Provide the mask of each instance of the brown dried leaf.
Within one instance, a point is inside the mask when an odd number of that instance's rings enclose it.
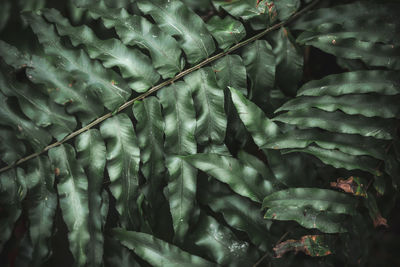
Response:
[[[360,178],[351,176],[348,179],[338,178],[336,182],[331,182],[329,186],[340,189],[347,193],[349,193],[358,196],[366,197],[366,193],[364,188],[364,184],[362,183]]]
[[[328,246],[327,241],[325,236],[321,235],[307,235],[298,240],[291,239],[280,243],[276,245],[273,249],[276,255],[276,258],[280,258],[286,253],[292,251],[296,253],[301,252],[305,253],[307,255],[314,257],[326,256],[332,254],[332,253]]]

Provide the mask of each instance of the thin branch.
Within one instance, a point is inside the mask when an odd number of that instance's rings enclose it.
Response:
[[[215,55],[188,69],[181,72],[174,77],[155,86],[150,89],[146,92],[126,102],[117,109],[117,111],[108,113],[85,126],[70,134],[60,141],[58,141],[49,145],[39,152],[34,153],[26,157],[22,158],[18,160],[13,164],[7,166],[0,169],[0,173],[1,173],[21,164],[46,152],[51,149],[64,143],[71,139],[95,126],[100,123],[125,109],[130,106],[136,101],[141,100],[145,98],[151,94],[172,83],[190,73],[201,68],[206,65],[258,39],[264,36],[268,33],[280,28],[285,25],[291,22],[295,19],[309,10],[317,4],[320,0],[315,0],[315,1],[301,10],[292,15],[287,21],[279,23],[259,33],[254,36],[239,43],[235,45],[228,50]]]

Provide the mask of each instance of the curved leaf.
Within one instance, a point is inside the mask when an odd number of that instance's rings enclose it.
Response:
[[[39,56],[33,55],[29,56],[19,51],[14,47],[0,40],[0,53],[5,62],[18,71],[22,68],[27,67],[26,72],[28,79],[35,84],[39,85],[37,89],[41,90],[43,94],[48,95],[51,100],[61,105],[66,105],[66,109],[69,113],[76,114],[82,123],[87,123],[103,114],[104,109],[102,105],[97,104],[98,98],[93,92],[85,88],[85,83],[79,79],[77,81],[77,76],[54,66],[47,60]],[[59,122],[60,118],[55,115],[55,120]],[[55,106],[49,100],[49,107]],[[72,126],[73,121],[67,124]],[[55,133],[59,132],[58,126]],[[38,91],[35,95],[39,95]]]
[[[378,26],[377,19],[381,25],[385,25],[385,27],[379,27],[380,29],[372,34],[363,37],[369,38],[373,38],[377,33],[380,38],[384,36],[388,38],[393,38],[397,43],[400,39],[394,34],[389,34],[388,32],[396,32],[396,26],[398,30],[400,23],[398,16],[394,13],[399,9],[399,4],[394,2],[382,4],[371,1],[357,1],[352,3],[343,5],[338,5],[327,8],[322,8],[309,12],[295,21],[297,22],[292,26],[296,29],[300,29],[305,30],[314,28],[328,22],[346,25],[346,28],[355,28],[360,31],[369,31],[374,30],[374,28]],[[363,20],[363,24],[359,22]]]
[[[116,208],[120,216],[120,221],[124,227],[131,229],[137,226],[137,219],[135,219],[135,215],[137,208],[134,204],[138,195],[138,191],[139,179],[138,174],[140,158],[140,151],[137,142],[136,136],[130,118],[125,114],[118,114],[102,123],[100,127],[101,136],[106,141],[107,151],[107,168],[111,183],[110,188],[111,192],[116,200]]]
[[[151,87],[156,84],[159,79],[159,75],[152,66],[149,58],[137,49],[129,48],[116,39],[100,40],[88,26],[73,27],[69,22],[68,19],[64,18],[59,11],[52,9],[47,9],[43,10],[44,16],[47,20],[55,24],[59,34],[63,36],[68,36],[74,46],[83,45],[85,48],[89,56],[93,59],[98,59],[103,62],[104,67],[109,68],[117,67],[121,70],[122,77],[128,79],[130,87],[137,92],[144,92]]]
[[[2,125],[11,127],[14,131],[14,133],[18,139],[25,140],[29,142],[35,151],[39,151],[51,142],[52,138],[44,129],[37,126],[31,121],[22,116],[11,108],[7,97],[0,93],[0,124]]]
[[[283,153],[302,152],[307,153],[315,156],[325,163],[333,166],[337,168],[344,168],[348,170],[353,170],[358,169],[366,171],[371,173],[375,175],[380,172],[375,168],[379,165],[379,161],[370,157],[366,156],[355,156],[344,153],[338,150],[331,150],[320,148],[316,146],[309,146],[305,148],[298,148],[289,150]]]
[[[380,70],[369,70],[367,71],[358,71],[329,75],[319,80],[314,80],[307,83],[300,88],[297,96],[320,96],[325,95],[338,96],[348,94],[365,94],[374,92],[383,95],[393,95],[400,94],[400,72]]]
[[[14,228],[14,224],[20,216],[22,212],[22,208],[21,203],[25,197],[27,192],[26,187],[24,173],[22,169],[11,169],[10,171],[4,172],[0,174],[0,201],[1,207],[0,228],[0,251],[3,251],[4,246],[10,237]]]
[[[393,126],[395,121],[389,119],[385,120],[381,119],[369,118],[357,115],[347,115],[339,111],[331,112],[327,112],[312,108],[310,109],[304,109],[292,111],[279,115],[272,120],[274,121],[278,121],[290,124],[298,125],[303,128],[310,127],[316,127],[330,131],[351,134],[359,134],[365,136],[370,136],[379,139],[383,139],[390,140],[395,136]]]
[[[48,99],[47,96],[23,83],[18,82],[12,75],[9,68],[3,68],[0,72],[0,90],[6,95],[10,97],[13,96],[17,97],[19,101],[19,105],[24,114],[33,121],[40,127],[48,127],[49,132],[58,140],[61,140],[75,129],[77,124],[75,118],[67,114],[61,106],[57,105]]]
[[[186,252],[175,246],[154,237],[148,234],[124,230],[119,228],[113,230],[114,237],[119,240],[122,244],[135,252],[139,256],[152,265],[162,267],[185,266],[202,266],[206,267],[215,266],[217,265],[204,259]]]
[[[222,214],[226,222],[232,227],[247,233],[252,243],[259,247],[263,251],[267,250],[270,240],[270,233],[268,232],[269,226],[268,228],[269,223],[263,219],[259,206],[253,202],[245,198],[241,197],[226,190],[216,190],[217,184],[215,183],[209,183],[209,185],[206,189],[204,196],[200,198],[204,205],[208,205],[215,212],[223,213]]]
[[[236,20],[231,17],[227,16],[222,19],[218,16],[214,16],[207,22],[206,26],[208,30],[216,40],[218,44],[220,49],[225,50],[229,49],[232,45],[236,44],[246,36],[246,32],[244,26],[240,21]]]
[[[178,36],[178,42],[186,54],[187,59],[190,64],[195,64],[211,56],[215,49],[215,45],[211,36],[207,30],[204,23],[199,16],[189,9],[182,3],[179,1],[171,1],[163,0],[145,1],[140,0],[137,2],[140,9],[143,13],[151,15],[161,29],[165,32],[173,36]]]
[[[0,156],[2,161],[8,164],[12,164],[13,163],[24,156],[26,152],[26,148],[24,144],[19,140],[16,137],[12,130],[10,130],[6,128],[0,127]]]
[[[272,51],[272,47],[267,41],[263,40],[256,40],[255,42],[249,45],[244,48],[242,53],[243,61],[246,67],[246,70],[251,81],[251,85],[249,95],[249,99],[253,100],[256,103],[264,104],[268,103],[269,97],[269,91],[274,87],[275,79],[275,57]],[[233,85],[229,85],[234,88],[238,88]]]
[[[264,217],[264,218],[268,219],[272,219],[282,221],[286,221],[290,220],[295,221],[302,226],[308,229],[317,229],[324,233],[342,233],[347,232],[346,226],[346,222],[347,216],[328,211],[319,211],[309,207],[297,207],[293,206],[285,207],[278,206],[276,207],[269,208]]]
[[[272,192],[273,188],[271,182],[265,180],[259,175],[255,169],[240,162],[232,157],[215,154],[197,154],[183,157],[183,159],[195,167],[205,172],[220,181],[229,185],[232,189],[232,190],[241,195],[247,197],[256,202],[261,202],[262,198]]]
[[[158,96],[163,108],[165,135],[166,166],[169,173],[168,192],[167,196],[170,206],[176,238],[182,241],[188,229],[189,219],[195,203],[195,198],[197,174],[197,170],[181,159],[180,156],[188,155],[196,153],[197,149],[197,145],[194,137],[196,126],[195,112],[189,86],[183,82],[178,82],[169,86],[158,92]]]
[[[355,199],[348,196],[348,195],[331,190],[315,188],[289,188],[291,189],[282,190],[271,194],[264,198],[262,206],[262,209],[268,208],[279,207],[283,209],[290,207],[311,207],[318,211],[329,211],[341,214],[353,214],[356,212],[355,207],[357,203]]]
[[[196,246],[199,251],[204,251],[204,254],[222,266],[248,266],[255,262],[259,256],[255,249],[247,242],[239,240],[230,230],[230,229],[222,225],[216,220],[209,216],[201,216],[201,217],[193,233],[188,237]]]
[[[275,77],[276,83],[281,90],[286,94],[292,96],[296,94],[298,87],[299,82],[302,80],[303,72],[303,54],[302,52],[295,42],[295,41],[288,28],[283,27],[272,34],[272,38],[273,52],[275,55],[276,73]]]
[[[54,189],[54,172],[51,168],[49,159],[46,157],[40,157],[32,161],[28,166],[28,170],[24,177],[27,181],[28,189],[29,189],[28,196],[30,200],[29,211],[28,210],[30,240],[32,244],[32,262],[30,262],[30,266],[40,266],[51,256],[50,239],[53,233],[53,223],[57,205],[57,195]]]
[[[216,144],[222,144],[224,140],[226,131],[227,121],[224,109],[224,93],[222,89],[218,87],[215,75],[211,68],[206,67],[192,73],[184,78],[186,83],[190,86],[193,95],[194,103],[196,110],[197,123],[196,128],[196,141],[201,145],[210,142]]]
[[[248,100],[239,92],[233,87],[229,87],[231,94],[233,102],[241,119],[248,130],[251,134],[255,143],[260,147],[264,145],[268,139],[277,135],[279,131],[278,126],[272,121],[267,118],[261,109],[256,106],[255,104]]]
[[[59,196],[59,200],[63,218],[69,231],[68,237],[71,251],[78,266],[85,266],[87,262],[87,256],[86,252],[90,241],[90,237],[88,228],[89,212],[88,199],[87,195],[88,191],[88,181],[83,169],[75,157],[75,150],[70,144],[64,144],[54,148],[49,151],[49,157],[55,169],[56,177],[58,181],[57,186]]]
[[[384,147],[388,145],[387,141],[376,139],[372,137],[365,137],[358,135],[342,134],[332,133],[315,129],[306,129],[304,130],[291,130],[283,134],[281,134],[267,141],[261,148],[280,149],[305,148],[314,143],[322,148],[332,150],[340,150],[341,152],[356,156],[366,155],[383,160],[385,159]]]
[[[95,129],[92,129],[78,136],[75,142],[75,146],[78,153],[78,160],[85,170],[88,180],[88,205],[89,209],[88,228],[90,239],[90,245],[88,248],[88,266],[98,266],[102,263],[103,253],[103,228],[105,224],[105,218],[101,213],[102,205],[107,204],[108,200],[103,198],[101,194],[108,194],[102,189],[103,185],[104,170],[106,162],[106,148],[99,131]]]
[[[246,21],[250,21],[251,25],[254,30],[259,30],[264,28],[268,25],[272,24],[276,20],[277,16],[276,8],[273,1],[259,0],[250,0],[234,1],[216,0],[211,1],[218,10],[222,8],[230,14],[235,17],[239,17]]]
[[[241,57],[237,55],[227,55],[213,63],[212,68],[216,74],[217,82],[220,88],[225,89],[228,87],[233,87],[240,91],[247,96],[247,86],[246,69]]]
[[[321,110],[332,112],[338,110],[350,115],[362,115],[368,117],[373,117],[392,118],[399,117],[400,113],[400,108],[398,104],[400,100],[400,95],[393,96],[377,95],[365,95],[345,95],[337,97],[333,97],[328,95],[325,96],[311,97],[306,96],[302,97],[297,97],[285,103],[285,104],[275,111],[276,113],[280,111],[289,111],[302,109],[317,108]]]
[[[89,6],[88,12],[94,19],[101,18],[104,24],[108,28],[114,28],[124,44],[131,45],[136,45],[141,48],[147,50],[150,54],[151,59],[154,66],[164,79],[173,77],[176,73],[181,71],[184,66],[184,61],[181,55],[181,51],[176,40],[151,23],[145,18],[135,15],[131,15],[124,9],[111,9],[100,4]]]
[[[164,128],[161,110],[161,105],[156,97],[149,97],[141,101],[134,102],[133,111],[134,115],[137,121],[136,129],[138,141],[138,144],[141,150],[141,159],[142,165],[141,170],[147,181],[148,189],[144,192],[148,198],[151,205],[155,208],[162,204],[159,202],[162,201],[160,194],[162,191],[162,185],[165,179],[164,176],[165,169],[164,148]]]
[[[386,67],[390,69],[400,70],[400,46],[380,44],[381,43],[375,43],[367,42],[351,38],[349,39],[341,38],[330,34],[318,36],[312,35],[308,31],[298,37],[297,42],[316,47],[326,52],[342,58],[355,59],[360,59],[367,64],[371,66],[379,66]]]
[[[60,37],[56,34],[54,26],[46,23],[42,17],[37,14],[29,13],[24,13],[24,18],[28,21],[30,26],[38,37],[40,43],[42,44],[47,55],[52,56],[58,68],[61,68],[66,71],[75,73],[75,76],[78,77],[86,83],[85,89],[95,91],[104,106],[113,111],[115,109],[125,102],[130,97],[130,92],[125,82],[117,73],[112,70],[106,70],[99,62],[90,60],[86,53],[81,50],[76,50],[68,49],[64,46],[61,43]]]

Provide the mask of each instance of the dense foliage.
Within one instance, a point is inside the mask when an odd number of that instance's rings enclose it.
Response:
[[[0,179],[0,266],[322,266],[374,266],[373,252],[376,236],[390,226],[400,184],[400,145],[399,141],[400,93],[400,3],[396,1],[222,0],[65,0],[2,0],[0,14],[0,154],[2,164]]]

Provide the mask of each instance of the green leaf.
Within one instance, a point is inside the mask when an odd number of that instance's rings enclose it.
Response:
[[[184,60],[181,56],[182,53],[176,40],[156,26],[151,23],[145,18],[135,15],[131,15],[124,9],[113,9],[105,6],[100,3],[89,7],[89,15],[96,19],[101,18],[104,24],[108,28],[115,28],[116,31],[122,42],[127,45],[135,45],[148,51],[152,60],[153,65],[164,79],[173,77],[176,73],[181,71],[185,65]]]
[[[49,132],[58,140],[61,140],[75,129],[77,124],[75,118],[66,113],[62,106],[60,106],[49,100],[47,96],[23,83],[18,82],[12,74],[11,70],[2,66],[0,73],[0,90],[9,97],[14,96],[18,98],[19,105],[24,114],[30,119],[35,122],[36,125],[42,127],[48,127]]]
[[[17,139],[13,131],[6,128],[0,127],[0,156],[2,161],[8,164],[12,164],[13,163],[24,156],[26,152],[26,148],[24,144],[24,143]]]
[[[400,100],[400,96],[370,95],[363,94],[365,95],[345,95],[334,97],[327,95],[326,96],[310,97],[306,96],[302,97],[297,97],[285,103],[285,104],[275,111],[275,113],[282,111],[289,111],[302,109],[317,108],[321,110],[332,112],[338,110],[350,115],[362,115],[368,117],[394,118],[400,116],[400,108],[398,104]]]
[[[314,80],[307,83],[300,88],[297,96],[320,96],[325,95],[338,96],[348,94],[365,94],[374,92],[383,95],[395,95],[400,93],[400,83],[399,72],[394,71],[376,70],[369,70],[367,71],[358,71],[329,75],[319,80]]]
[[[86,90],[84,82],[79,80],[77,76],[59,68],[54,66],[50,62],[43,58],[35,55],[29,56],[25,54],[8,44],[0,40],[0,47],[1,55],[6,63],[12,66],[17,70],[19,70],[25,66],[29,68],[26,69],[27,78],[35,84],[39,85],[38,88],[43,93],[49,96],[51,100],[61,105],[66,105],[67,112],[77,115],[80,121],[86,124],[95,118],[100,116],[103,114],[104,110],[103,106],[97,104],[98,98],[92,91]]]
[[[30,264],[32,266],[40,266],[51,256],[50,239],[53,233],[53,223],[57,205],[57,195],[54,189],[54,172],[51,168],[49,159],[46,157],[38,157],[29,163],[27,173],[21,178],[26,179],[28,188],[29,210],[28,212],[30,241],[32,245],[32,258]]]
[[[331,7],[314,10],[297,19],[295,24],[293,24],[294,29],[298,29],[305,30],[315,28],[328,22],[343,25],[348,29],[357,30],[357,36],[364,31],[365,32],[372,31],[373,33],[367,34],[361,38],[375,38],[377,35],[380,38],[386,38],[389,43],[393,41],[396,43],[400,41],[399,37],[395,34],[396,28],[400,23],[396,16],[395,12],[399,9],[399,4],[394,2],[382,4],[371,1],[357,1],[352,3],[343,5],[338,5]],[[386,25],[383,27],[379,27],[379,25]],[[367,39],[373,41],[378,41],[371,39]]]
[[[264,113],[258,106],[247,99],[239,92],[233,88],[229,88],[237,111],[248,132],[250,133],[256,145],[260,148],[271,139],[275,137],[279,134],[279,130],[278,125],[266,117]],[[293,177],[310,177],[311,173],[304,167],[307,163],[303,158],[297,155],[293,156],[283,156],[279,151],[267,150],[262,151],[267,157],[269,165],[274,175],[279,182],[286,185],[298,185],[298,181]]]
[[[400,57],[398,56],[400,49],[400,40],[396,35],[400,22],[396,17],[394,11],[400,7],[397,3],[379,5],[370,1],[362,1],[349,4],[326,9],[321,9],[311,12],[296,23],[295,28],[306,30],[298,37],[297,41],[303,43],[314,46],[328,53],[334,54],[336,56],[349,59],[359,59],[367,64],[371,66],[382,66],[394,69],[400,69]],[[385,25],[385,27],[380,27],[380,25]]]
[[[0,173],[0,202],[1,206],[0,229],[0,251],[3,251],[4,246],[10,237],[14,228],[14,225],[20,216],[22,212],[22,208],[21,203],[25,197],[27,192],[26,187],[24,173],[22,169],[18,168],[19,169],[12,169],[6,172]]]
[[[106,162],[106,148],[99,131],[95,129],[91,129],[78,136],[75,142],[75,146],[78,153],[78,160],[84,169],[88,179],[88,205],[89,209],[88,228],[90,239],[90,245],[87,252],[88,260],[88,266],[98,266],[102,263],[103,249],[103,245],[104,241],[103,236],[103,230],[106,218],[101,213],[102,206],[106,204],[106,214],[108,209],[108,196],[105,198],[101,197],[108,194],[103,190],[104,170]]]
[[[62,45],[60,38],[56,33],[53,25],[46,23],[42,17],[33,13],[24,13],[24,18],[28,21],[30,26],[38,37],[39,41],[43,46],[45,53],[53,59],[57,67],[69,72],[74,73],[76,78],[86,83],[85,89],[95,91],[103,105],[110,110],[114,110],[126,101],[130,96],[131,92],[123,79],[114,71],[105,69],[99,62],[90,60],[87,54],[81,50],[68,49]]]
[[[265,180],[274,181],[275,177],[271,171],[268,167],[266,163],[265,163],[255,156],[244,151],[245,150],[240,150],[237,156],[240,161],[246,165],[248,165],[252,167],[257,170],[257,171]]]
[[[130,119],[126,114],[119,114],[108,119],[100,125],[101,136],[105,140],[107,148],[107,168],[111,183],[110,188],[112,194],[116,200],[116,208],[120,216],[121,223],[126,229],[131,229],[137,226],[137,220],[135,219],[137,208],[134,204],[138,195],[139,176],[138,171],[139,171],[140,153],[135,132]]]
[[[370,136],[379,139],[383,139],[390,140],[395,136],[393,126],[395,125],[395,121],[390,119],[380,119],[364,117],[359,115],[348,115],[338,111],[332,112],[328,112],[312,108],[308,109],[304,109],[292,111],[276,116],[272,121],[278,121],[294,125],[297,125],[302,128],[307,128],[316,127],[330,131],[349,134],[359,134],[367,137]]]
[[[196,111],[197,122],[195,135],[196,137],[196,141],[201,145],[207,144],[208,142],[216,144],[222,144],[224,140],[226,131],[227,121],[224,109],[224,93],[222,89],[218,87],[215,75],[211,68],[205,67],[184,77],[186,83],[188,84],[192,91],[194,103]]]
[[[154,237],[148,234],[130,231],[119,228],[113,230],[114,237],[120,241],[125,246],[134,251],[137,255],[145,260],[153,266],[165,267],[180,266],[202,266],[206,267],[215,266],[217,265],[204,259],[186,252],[175,246]]]
[[[10,12],[12,5],[10,1],[7,0],[2,2],[3,6],[0,12],[0,32],[4,29],[8,22],[11,15],[11,12]]]
[[[302,152],[310,154],[315,156],[323,162],[336,168],[344,168],[348,170],[353,170],[358,169],[363,170],[369,172],[375,176],[379,170],[375,169],[379,166],[379,160],[366,156],[355,156],[344,153],[338,150],[332,150],[320,148],[316,146],[309,146],[305,148],[297,148],[288,150],[282,153]]]
[[[251,134],[255,143],[260,147],[266,143],[268,139],[277,135],[279,131],[278,126],[272,121],[268,119],[260,108],[259,108],[253,103],[244,97],[239,91],[232,87],[229,87],[231,94],[233,102],[235,106],[240,117],[247,129]]]
[[[286,20],[298,10],[300,6],[301,2],[300,0],[278,0],[280,1],[276,1],[272,2],[276,5],[276,8],[278,15],[279,20],[283,21]]]
[[[215,50],[215,45],[211,35],[207,31],[205,24],[199,16],[189,9],[180,1],[155,0],[150,2],[148,1],[139,0],[137,3],[141,11],[146,14],[151,15],[161,29],[163,31],[173,36],[178,36],[178,42],[185,53],[188,61],[191,64],[195,64],[211,56]]]
[[[67,226],[69,232],[68,235],[70,251],[74,257],[75,261],[78,266],[85,266],[87,263],[87,255],[86,253],[90,240],[88,225],[89,216],[88,195],[88,181],[81,164],[76,160],[74,148],[68,144],[64,144],[50,150],[49,155],[51,162],[55,169],[56,177],[58,181],[57,185],[59,200],[63,218]]]
[[[276,20],[277,16],[276,9],[273,2],[264,0],[250,0],[234,1],[216,0],[211,1],[217,9],[223,9],[230,14],[235,17],[239,17],[246,21],[250,20],[252,28],[255,30],[259,30],[264,28],[269,25]]]
[[[141,171],[146,179],[147,181],[147,189],[143,191],[154,209],[158,208],[163,200],[160,194],[162,191],[162,185],[165,180],[164,175],[165,170],[164,147],[164,141],[163,136],[164,132],[164,128],[161,110],[161,105],[156,97],[149,97],[141,101],[136,101],[133,106],[133,112],[135,117],[138,122],[136,128],[138,142],[141,152],[141,160],[142,164]]]
[[[37,126],[31,121],[22,116],[11,108],[7,97],[0,93],[0,124],[2,125],[11,127],[14,131],[14,135],[19,139],[28,141],[32,147],[36,152],[42,150],[45,146],[51,142],[52,138],[44,129]]]
[[[275,62],[276,66],[275,77],[276,83],[281,90],[286,94],[290,96],[294,96],[297,91],[299,82],[302,80],[303,72],[303,53],[297,45],[294,39],[290,33],[288,28],[283,27],[272,34],[273,48],[273,52],[275,55],[276,60]]]
[[[343,233],[347,231],[345,224],[347,217],[345,215],[327,211],[319,211],[309,207],[298,207],[294,206],[284,207],[278,206],[276,207],[269,208],[264,217],[264,218],[282,221],[286,221],[290,220],[295,221],[305,228],[310,229],[317,229],[324,233]]]
[[[259,175],[255,169],[240,162],[236,159],[232,157],[215,154],[197,154],[183,157],[183,159],[195,167],[205,172],[220,181],[229,185],[232,189],[232,190],[241,195],[247,197],[256,202],[261,202],[263,197],[274,191],[271,182],[265,180]]]
[[[216,74],[217,82],[220,88],[225,89],[228,87],[233,87],[241,91],[242,94],[247,95],[247,86],[246,69],[244,63],[239,55],[227,55],[213,63],[212,68]]]
[[[384,67],[391,69],[400,70],[400,46],[388,45],[377,43],[367,42],[351,38],[349,39],[340,38],[330,34],[319,36],[311,35],[308,31],[298,37],[297,42],[308,45],[311,45],[323,51],[339,57],[351,59],[360,59],[367,64],[371,66]]]
[[[204,196],[199,199],[204,205],[208,205],[215,212],[222,214],[226,222],[232,227],[247,233],[252,243],[256,245],[260,250],[265,251],[268,249],[270,240],[270,234],[268,231],[269,227],[269,223],[263,219],[259,206],[253,202],[236,194],[232,194],[229,190],[218,190],[217,188],[222,186],[216,182],[212,183],[209,182],[209,186],[205,190]]]
[[[181,159],[180,156],[188,155],[196,153],[197,147],[194,136],[196,127],[196,123],[195,112],[189,86],[183,82],[178,82],[169,86],[158,92],[158,96],[163,108],[165,135],[166,166],[169,172],[168,183],[168,192],[167,197],[169,201],[173,222],[175,237],[179,240],[183,240],[189,226],[189,219],[195,203],[195,199],[197,174],[197,170]]]
[[[376,139],[372,137],[364,137],[359,135],[347,134],[340,134],[328,132],[317,129],[306,129],[304,130],[292,130],[268,140],[261,148],[278,149],[305,148],[314,143],[323,149],[334,150],[340,150],[341,152],[355,156],[366,155],[379,159],[385,159],[384,147],[388,145],[387,141]]]
[[[274,87],[275,79],[275,57],[272,51],[272,47],[267,41],[263,40],[257,40],[244,48],[242,53],[243,61],[246,67],[246,70],[251,82],[251,85],[249,94],[249,98],[256,103],[263,106],[269,102],[269,91]],[[229,85],[235,88],[237,88],[233,85]]]
[[[263,201],[262,209],[269,208],[279,207],[282,209],[293,207],[311,207],[317,211],[329,211],[341,214],[355,214],[355,208],[357,201],[345,194],[337,192],[332,190],[315,188],[289,188],[291,189],[282,190],[271,194],[265,197]]]
[[[59,34],[63,36],[68,36],[74,46],[83,45],[89,56],[93,59],[97,59],[101,61],[105,68],[119,67],[123,78],[127,79],[131,88],[137,92],[144,92],[151,87],[156,84],[160,77],[156,71],[152,66],[149,58],[137,49],[129,48],[116,39],[112,39],[102,40],[98,38],[90,28],[84,25],[79,27],[73,27],[66,18],[63,17],[60,12],[54,9],[43,10],[44,16],[47,20],[55,24]]]
[[[386,24],[384,28],[380,26],[382,22],[382,18],[369,18],[367,19],[361,19],[349,20],[338,23],[336,22],[329,22],[323,23],[314,28],[310,31],[302,34],[301,42],[305,42],[318,37],[322,37],[326,35],[333,35],[337,38],[341,39],[350,38],[355,38],[360,39],[364,41],[375,42],[380,42],[388,44],[394,43],[398,44],[399,40],[393,40],[397,37],[391,35],[396,32],[396,27],[400,27],[400,24],[396,24],[391,21]]]
[[[239,240],[230,229],[222,225],[212,217],[204,215],[200,219],[193,233],[188,237],[196,246],[196,250],[202,251],[206,255],[222,266],[249,266],[257,260],[259,256],[255,249],[247,242]]]
[[[216,40],[220,49],[225,50],[238,43],[246,36],[246,32],[244,27],[242,23],[238,20],[233,19],[232,17],[228,16],[222,19],[217,16],[213,16],[206,24],[208,30]]]
[[[117,240],[115,238],[107,237],[106,236],[106,240],[105,245],[106,245],[105,252],[105,262],[106,266],[132,267],[139,267],[141,266],[137,261],[134,256],[134,253],[130,250],[124,246]]]

